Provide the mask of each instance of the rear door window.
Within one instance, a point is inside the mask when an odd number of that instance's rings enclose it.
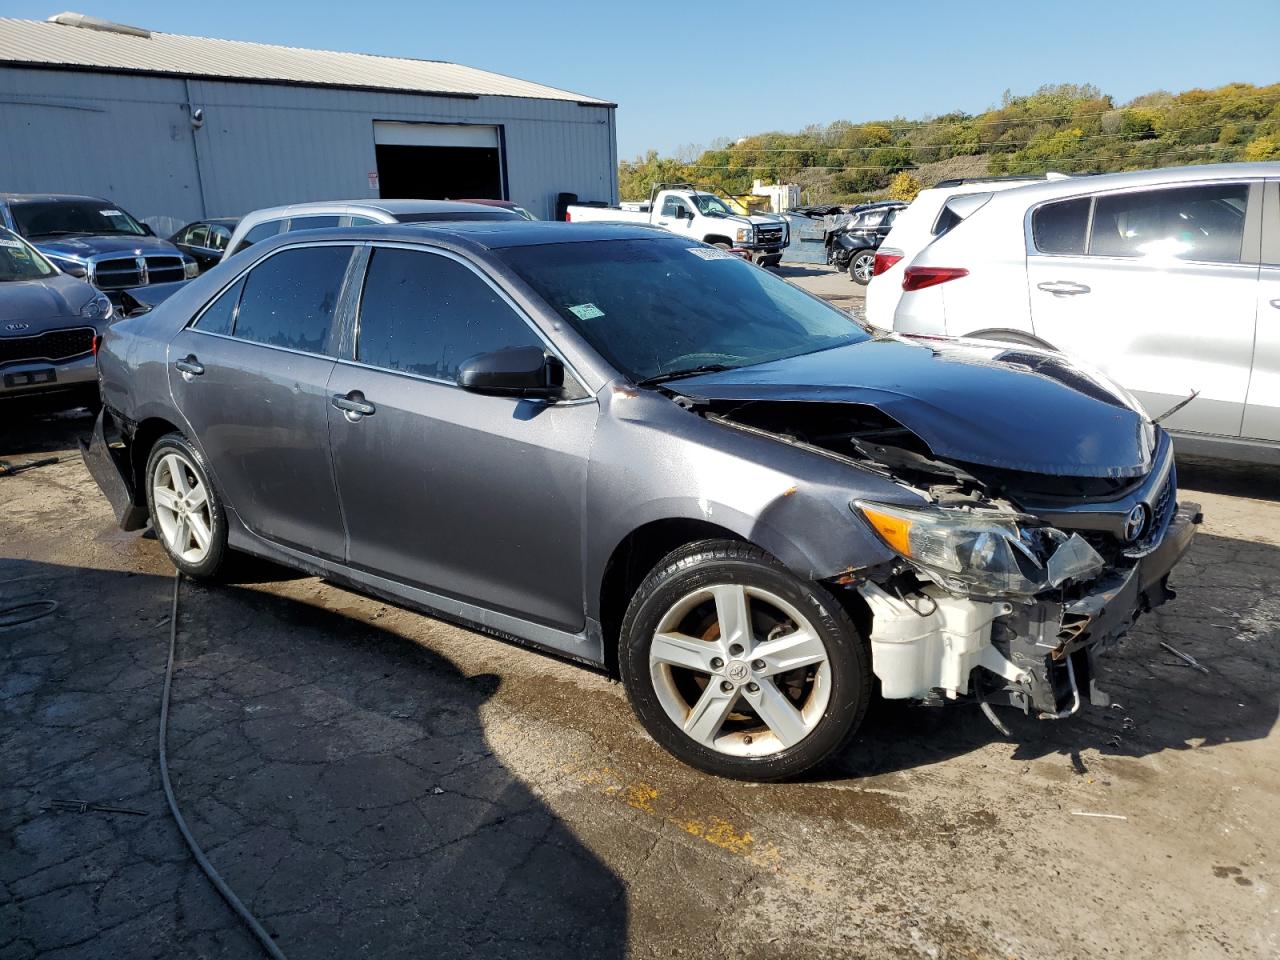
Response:
[[[278,234],[284,222],[283,220],[270,220],[259,224],[250,229],[241,240],[238,249],[242,249],[269,238]]]
[[[195,328],[203,332],[230,335],[234,328],[236,311],[245,282],[242,278],[216,298],[204,311],[195,322]]]
[[[1091,201],[1091,197],[1083,197],[1045,204],[1035,210],[1032,216],[1033,241],[1037,250],[1042,253],[1064,255],[1080,255],[1085,254]]]
[[[338,227],[341,219],[338,215],[316,215],[291,218],[287,232],[293,232],[302,230]]]
[[[1214,184],[1186,187],[1173,187],[1096,197],[1089,247],[1091,255],[1118,257],[1169,257],[1187,260],[1232,263],[1240,261],[1249,188],[1247,184]]]
[[[422,251],[378,247],[372,252],[361,297],[356,360],[370,365],[453,382],[460,364],[476,355],[511,347],[544,345],[530,327],[496,291],[471,269],[448,257]]]
[[[319,354],[325,354],[331,324],[337,308],[346,271],[354,248],[346,245],[290,248],[269,257],[251,270],[246,279],[234,327],[235,337],[272,346]]]

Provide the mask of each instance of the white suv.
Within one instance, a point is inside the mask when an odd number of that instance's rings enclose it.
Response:
[[[969,201],[948,206],[944,216],[944,206],[954,197],[982,198],[994,192],[1033,183],[1065,179],[1070,175],[1053,172],[1042,175],[966,178],[941,181],[932,188],[921,191],[907,208],[898,212],[890,231],[877,251],[872,277],[866,293],[865,316],[870,323],[884,329],[892,328],[894,314],[902,292],[902,272],[917,253],[961,216]]]
[[[977,336],[1057,349],[1091,363],[1134,393],[1153,417],[1164,414],[1195,393],[1195,399],[1169,415],[1163,424],[1179,437],[1179,451],[1280,463],[1280,162],[1198,166],[1089,177],[1025,186],[990,195],[956,219],[905,266],[892,327],[902,333]]]

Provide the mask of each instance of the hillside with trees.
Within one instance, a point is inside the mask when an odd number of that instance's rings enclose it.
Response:
[[[661,157],[655,152],[620,164],[619,179],[623,199],[646,198],[653,183],[687,180],[726,195],[748,193],[754,179],[800,183],[806,203],[836,202],[908,193],[947,177],[1057,171],[1074,173],[1107,172],[1197,163],[1280,159],[1280,82],[1273,85],[1230,84],[1215,89],[1149,93],[1119,105],[1093,85],[1053,84],[1021,97],[1005,93],[1000,106],[975,115],[957,112],[917,120],[897,119],[859,123],[840,121],[791,133],[770,132],[712,144],[711,148],[682,148],[675,157]]]

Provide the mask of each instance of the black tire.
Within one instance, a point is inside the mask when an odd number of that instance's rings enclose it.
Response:
[[[824,761],[843,746],[861,723],[870,700],[872,677],[869,649],[846,610],[831,593],[818,584],[801,580],[766,552],[750,544],[725,540],[707,540],[682,547],[662,559],[638,588],[629,605],[621,628],[619,658],[620,674],[635,714],[652,737],[678,759],[702,771],[727,778],[768,782],[794,777]],[[664,708],[650,671],[650,647],[662,618],[684,598],[701,589],[726,583],[765,590],[788,602],[806,618],[823,643],[829,667],[830,696],[812,729],[793,745],[763,756],[736,756],[705,745],[684,732]]]
[[[847,266],[850,279],[859,285],[866,286],[870,281],[876,253],[873,249],[858,250],[851,256]]]
[[[152,528],[174,565],[186,575],[196,579],[213,579],[225,565],[228,552],[227,544],[228,524],[220,499],[210,479],[204,458],[180,433],[174,432],[162,436],[154,445],[149,453],[144,476],[148,510]],[[156,472],[161,469],[161,463],[169,454],[177,454],[183,463],[198,479],[206,494],[209,541],[208,549],[202,559],[194,562],[176,553],[164,533],[155,502]]]

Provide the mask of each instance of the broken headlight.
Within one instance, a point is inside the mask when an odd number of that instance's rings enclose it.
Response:
[[[1001,511],[960,509],[929,506],[912,507],[855,501],[854,506],[887,545],[923,570],[934,581],[951,590],[986,595],[1031,596],[1072,579],[1085,581],[1097,575],[1106,566],[1103,560],[1083,538],[1046,527],[1027,529],[1024,525],[1029,518]]]

